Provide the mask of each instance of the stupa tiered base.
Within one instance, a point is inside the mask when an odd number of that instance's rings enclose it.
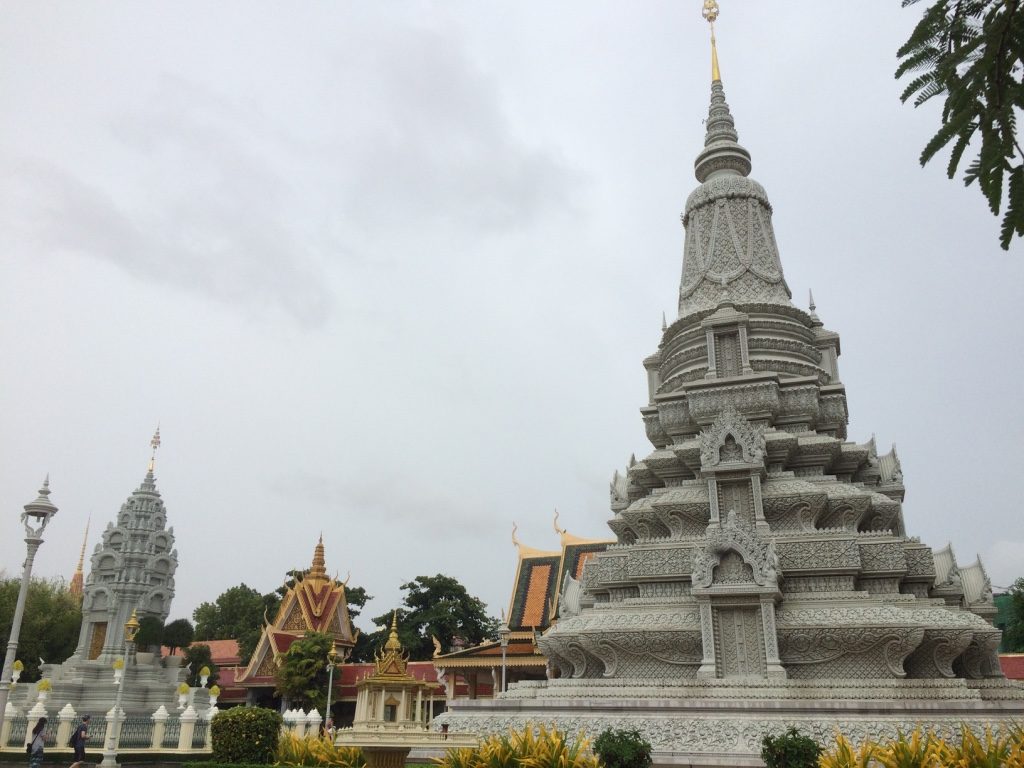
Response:
[[[452,730],[479,733],[501,733],[543,723],[572,734],[582,732],[592,739],[607,728],[637,730],[652,744],[656,764],[699,766],[760,766],[761,739],[767,734],[776,735],[793,726],[824,744],[834,741],[837,730],[856,742],[868,739],[888,739],[919,726],[956,737],[964,723],[978,732],[998,722],[1020,722],[1024,686],[1004,679],[972,681],[867,679],[858,681],[794,680],[712,680],[688,683],[670,680],[628,679],[578,681],[557,679],[544,682],[521,682],[496,700],[459,701],[457,709],[442,717]]]

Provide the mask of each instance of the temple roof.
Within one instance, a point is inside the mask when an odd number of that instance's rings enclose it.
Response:
[[[559,536],[560,546],[559,550],[544,550],[526,546],[520,542],[513,530],[513,544],[517,547],[518,559],[512,593],[506,617],[511,639],[506,650],[506,664],[510,666],[524,666],[543,667],[546,661],[534,645],[535,632],[543,632],[551,625],[556,615],[561,588],[566,572],[579,581],[585,562],[595,554],[605,550],[615,540],[587,539],[575,536],[558,527],[556,511],[555,529]],[[499,641],[486,641],[479,645],[445,654],[435,654],[435,661],[443,667],[480,666],[493,666],[501,660],[501,649]]]
[[[289,586],[273,621],[266,625],[245,671],[239,675],[237,682],[241,685],[266,684],[275,674],[279,656],[287,651],[294,642],[310,632],[318,632],[330,635],[345,657],[354,645],[358,632],[353,629],[349,616],[344,583],[331,578],[327,574],[322,535],[315,546],[312,563],[308,572],[296,578],[293,585]]]

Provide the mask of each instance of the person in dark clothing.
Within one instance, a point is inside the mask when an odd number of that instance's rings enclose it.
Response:
[[[71,745],[74,750],[74,761],[69,768],[79,768],[85,762],[85,745],[88,739],[88,729],[90,718],[90,714],[85,714],[82,719],[71,738]]]
[[[30,768],[39,768],[42,764],[44,753],[44,745],[45,737],[44,733],[47,722],[47,717],[41,717],[31,732],[31,739],[29,745],[29,764]]]

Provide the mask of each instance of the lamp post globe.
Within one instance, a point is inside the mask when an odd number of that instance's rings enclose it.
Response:
[[[334,669],[338,661],[338,653],[336,645],[336,641],[332,641],[331,647],[328,656],[329,679],[324,717],[324,728],[326,733],[328,729],[327,722],[332,721],[331,714],[331,703],[333,684],[333,675]]]
[[[502,664],[501,693],[506,690],[507,649],[509,644],[511,631],[506,620],[499,629],[499,639],[501,650]]]
[[[53,516],[57,513],[58,509],[49,499],[49,476],[47,475],[36,499],[25,505],[20,520],[24,528],[27,554],[24,564],[21,583],[13,617],[9,638],[3,664],[0,670],[0,728],[2,728],[9,695],[20,632],[31,574],[35,555],[43,541],[42,535]]]

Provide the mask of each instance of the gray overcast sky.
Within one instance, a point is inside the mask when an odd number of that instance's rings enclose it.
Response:
[[[0,20],[0,403],[0,568],[16,573],[24,554],[17,517],[49,470],[58,513],[37,560],[39,575],[70,577],[88,514],[97,534],[143,477],[152,427],[160,420],[164,439],[156,470],[181,554],[173,618],[242,581],[269,592],[290,568],[306,566],[323,529],[329,567],[376,595],[366,617],[395,606],[403,580],[444,571],[460,579],[497,614],[508,600],[516,557],[509,533],[516,520],[523,543],[554,548],[553,507],[577,536],[608,536],[608,478],[632,454],[649,452],[638,410],[647,400],[642,359],[657,347],[663,310],[675,316],[683,234],[678,215],[690,190],[709,97],[708,41],[699,0],[516,2],[39,2],[5,4]],[[944,179],[944,159],[922,171],[916,157],[937,126],[937,111],[900,106],[895,54],[922,12],[896,2],[723,0],[718,36],[725,89],[757,179],[768,189],[786,277],[801,307],[811,286],[824,324],[843,335],[842,376],[849,392],[851,440],[897,444],[907,480],[907,529],[936,548],[951,539],[962,565],[981,553],[997,586],[1024,574],[1019,484],[1024,408],[1019,392],[1024,261],[1019,243],[1007,255],[997,247],[998,226],[977,191]]]

